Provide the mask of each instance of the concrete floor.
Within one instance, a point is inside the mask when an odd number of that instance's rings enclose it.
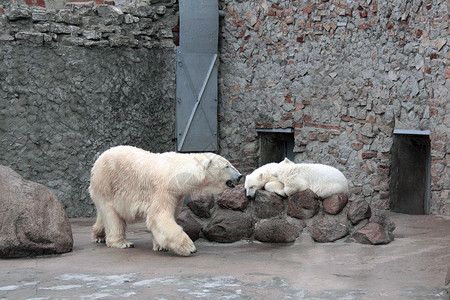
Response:
[[[376,246],[342,242],[323,244],[314,243],[306,232],[293,244],[288,245],[241,242],[230,244],[215,244],[203,240],[195,242],[199,251],[194,257],[179,257],[170,253],[156,253],[152,251],[151,239],[142,223],[129,226],[128,238],[135,242],[136,249],[112,249],[90,242],[90,231],[93,219],[72,219],[72,228],[74,236],[74,252],[58,256],[23,259],[0,260],[0,299],[7,299],[410,299],[450,299],[444,288],[444,281],[450,261],[450,218],[435,216],[413,216],[389,213],[397,226],[395,233],[396,239],[388,245]]]

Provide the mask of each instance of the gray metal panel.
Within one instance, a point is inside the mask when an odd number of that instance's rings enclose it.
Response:
[[[218,147],[217,140],[217,53],[218,31],[218,3],[214,0],[180,0],[180,45],[177,49],[176,58],[176,68],[177,84],[176,95],[177,99],[176,106],[176,127],[177,151],[184,152],[211,151],[217,151]]]
[[[208,53],[217,53],[218,41],[218,30],[219,26],[218,13],[218,0],[179,0],[180,16],[180,46],[183,50],[183,52]]]

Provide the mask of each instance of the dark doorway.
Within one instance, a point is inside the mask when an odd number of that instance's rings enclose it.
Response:
[[[395,212],[410,214],[429,214],[430,184],[430,143],[429,132],[419,131],[399,130],[394,132],[394,136],[392,152],[391,179],[390,185],[391,195],[391,210]]]
[[[260,166],[264,165],[268,163],[276,162],[277,163],[281,161],[286,157],[292,161],[294,161],[294,134],[291,129],[260,129],[256,131],[259,133],[260,149],[259,164]]]

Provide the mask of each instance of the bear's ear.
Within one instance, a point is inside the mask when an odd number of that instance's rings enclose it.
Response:
[[[286,157],[283,161],[283,163],[290,163],[288,164],[293,163],[293,162]]]
[[[212,161],[212,159],[210,158],[205,158],[201,160],[201,164],[203,168],[204,166],[204,169],[207,169],[211,163]]]

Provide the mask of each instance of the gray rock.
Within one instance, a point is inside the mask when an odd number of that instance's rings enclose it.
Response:
[[[341,223],[338,219],[328,215],[323,216],[319,216],[314,219],[309,227],[309,231],[311,236],[315,241],[320,242],[332,242],[344,237],[349,233],[349,231],[346,225]]]
[[[188,236],[194,241],[198,239],[202,230],[202,225],[193,217],[188,209],[184,209],[180,214],[177,219],[177,223],[181,226]]]
[[[335,215],[340,213],[347,204],[348,202],[348,195],[346,194],[335,194],[323,200],[323,206],[325,211],[329,214]]]
[[[243,211],[249,206],[249,201],[245,193],[245,189],[243,185],[238,185],[234,188],[225,190],[222,194],[220,194],[217,200],[218,205],[223,208],[235,210]]]
[[[211,216],[211,209],[213,208],[214,204],[214,195],[210,194],[200,194],[196,195],[193,195],[187,203],[186,205],[194,212],[194,214],[201,218],[210,218]]]
[[[229,243],[237,241],[251,236],[253,232],[253,219],[248,215],[244,213],[238,211],[228,210],[218,210],[216,215],[211,219],[209,223],[203,231],[204,235],[207,239],[211,241],[225,243]]]
[[[312,217],[317,214],[320,208],[319,197],[312,191],[310,189],[300,192],[288,197],[288,207],[287,214],[292,217],[304,220],[304,219],[308,219]]]
[[[358,201],[353,201],[350,205],[347,216],[349,220],[350,220],[352,224],[356,224],[361,220],[370,218],[371,214],[371,209],[368,203],[364,200],[356,200]]]
[[[387,217],[386,213],[380,210],[374,209],[376,210],[372,210],[371,216],[368,222],[377,223],[381,225],[390,232],[392,232],[395,230],[396,226],[394,222],[388,217]]]
[[[283,214],[285,210],[285,202],[286,200],[282,197],[274,193],[269,192],[264,190],[257,190],[254,201],[254,209],[255,217],[261,219],[266,219],[278,216]]]
[[[301,232],[302,228],[290,223],[284,218],[272,218],[274,219],[261,220],[255,224],[255,239],[262,242],[281,243],[285,243],[294,242]]]
[[[364,244],[374,244],[372,245],[386,244],[390,243],[394,239],[394,235],[381,225],[382,224],[370,222],[367,225],[353,234],[352,237],[354,239],[358,242]]]
[[[67,216],[61,204],[48,188],[40,184],[25,180],[18,174],[8,167],[0,166],[0,216],[0,257],[6,258],[13,257],[21,257],[41,255],[66,253],[72,250],[73,242],[71,227]]]

